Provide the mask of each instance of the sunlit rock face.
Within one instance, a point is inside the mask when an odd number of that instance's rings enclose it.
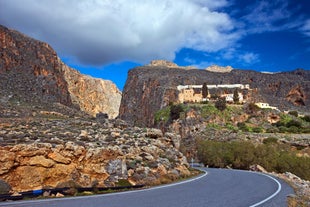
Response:
[[[113,82],[104,80],[97,79],[81,74],[77,71],[67,66],[58,58],[56,53],[49,45],[26,36],[16,31],[0,26],[0,76],[1,80],[0,84],[1,100],[10,100],[25,101],[29,103],[36,102],[48,103],[55,102],[84,111],[89,114],[94,116],[98,113],[106,113],[111,118],[115,118],[118,114],[121,97],[121,93]]]

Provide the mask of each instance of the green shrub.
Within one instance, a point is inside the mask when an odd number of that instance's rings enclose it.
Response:
[[[239,122],[238,121],[237,126],[241,131],[248,132],[250,131],[250,128],[243,122]]]
[[[290,128],[290,127],[294,126],[298,128],[300,128],[302,124],[301,123],[300,121],[294,120],[290,120],[290,121],[286,123],[286,127]]]
[[[155,124],[157,124],[161,122],[161,121],[165,123],[168,122],[170,114],[170,107],[166,107],[156,112],[154,118],[155,116]]]
[[[284,126],[281,126],[278,128],[280,133],[284,133],[288,132],[288,128]]]
[[[170,108],[170,119],[172,120],[176,120],[180,118],[180,115],[183,111],[184,113],[184,110],[181,104],[177,104],[179,105],[171,105]]]
[[[293,116],[298,117],[298,112],[296,111],[290,111],[287,113]]]
[[[257,133],[262,133],[264,131],[262,127],[254,127],[253,129],[252,127],[252,132]]]
[[[264,145],[265,144],[273,144],[278,142],[278,139],[274,137],[269,137],[263,140]]]
[[[245,106],[244,111],[249,114],[252,114],[257,112],[261,109],[256,105],[254,104],[256,103],[250,103],[246,105]]]
[[[129,180],[124,179],[119,179],[118,182],[115,183],[116,186],[125,187],[133,185],[128,181]]]
[[[279,131],[279,129],[275,127],[273,127],[266,129],[266,132],[269,133],[278,133]]]
[[[296,152],[290,150],[290,146],[282,144],[276,142],[276,138],[271,137],[264,140],[265,144],[257,145],[247,141],[238,141],[226,142],[205,140],[198,143],[198,157],[205,165],[209,165],[211,167],[223,167],[230,166],[239,169],[249,169],[249,166],[256,164],[263,166],[268,171],[275,171],[279,173],[287,172],[291,172],[304,179],[309,180],[310,178],[310,158],[308,157],[301,157],[297,156],[298,151]]]
[[[225,98],[217,98],[219,99],[215,102],[215,106],[218,110],[223,111],[225,110],[227,106],[226,107],[226,102]]]
[[[287,132],[294,133],[300,133],[301,130],[299,130],[301,129],[295,126],[290,126],[287,130]]]
[[[310,122],[310,115],[305,115],[302,119],[307,122]]]

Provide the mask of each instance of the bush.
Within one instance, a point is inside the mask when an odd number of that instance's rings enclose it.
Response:
[[[300,124],[302,123],[296,120],[290,120],[287,124],[286,122],[286,127],[290,128],[290,127],[294,126],[298,128],[300,128],[302,124]]]
[[[198,157],[205,165],[209,165],[211,167],[223,167],[230,166],[239,169],[249,169],[250,166],[254,164],[258,164],[264,167],[268,171],[275,171],[279,173],[287,172],[291,172],[304,179],[309,180],[310,178],[310,158],[308,157],[301,157],[297,156],[298,151],[290,151],[290,146],[278,143],[276,138],[271,137],[264,140],[265,144],[257,145],[248,141],[240,141],[226,142],[205,140],[198,143]]]
[[[293,116],[298,117],[298,112],[296,111],[289,111],[288,115],[289,114]]]
[[[215,102],[215,106],[218,110],[223,111],[225,110],[227,106],[226,107],[226,102],[225,98],[220,98]]]
[[[310,122],[310,115],[305,115],[302,119],[307,122]]]
[[[260,109],[257,105],[254,104],[256,103],[250,103],[244,106],[246,107],[244,109],[246,113],[251,114],[258,112]]]
[[[124,187],[131,186],[133,185],[127,180],[125,179],[119,179],[118,182],[115,183],[116,186]]]
[[[237,125],[238,128],[242,131],[246,132],[250,131],[249,127],[243,122],[238,122]]]
[[[278,139],[274,137],[269,137],[263,140],[264,145],[265,144],[274,144],[278,142]]]
[[[180,118],[181,111],[182,112],[184,112],[184,110],[181,104],[177,104],[179,105],[171,105],[170,108],[170,119],[172,120],[176,120]]]
[[[270,127],[272,128],[269,128],[265,131],[268,133],[278,133],[279,131],[279,129],[275,127]]]
[[[288,128],[287,131],[291,133],[299,133],[300,131],[300,129],[299,128],[295,126],[292,126]]]
[[[170,107],[166,107],[160,110],[155,113],[155,124],[157,124],[161,122],[167,123],[169,119],[170,115]]]
[[[252,130],[252,132],[257,133],[262,133],[264,131],[263,128],[259,127],[254,127]]]
[[[285,133],[288,132],[288,128],[284,126],[280,126],[279,129],[280,134],[281,133]]]

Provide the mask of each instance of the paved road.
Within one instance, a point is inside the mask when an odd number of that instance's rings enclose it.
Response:
[[[24,207],[29,206],[33,207],[37,206],[52,207],[66,207],[70,206],[75,207],[165,207],[244,207],[254,207],[258,206],[271,207],[282,207],[286,206],[286,196],[294,191],[284,182],[262,174],[253,173],[245,171],[221,169],[214,169],[204,168],[208,173],[189,182],[174,184],[176,185],[166,186],[136,191],[102,195],[58,199],[54,199],[0,203],[0,206],[7,206]]]

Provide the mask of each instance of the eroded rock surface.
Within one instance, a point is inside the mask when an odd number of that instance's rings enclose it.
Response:
[[[81,186],[89,187],[94,185],[103,186],[113,186],[121,179],[125,179],[134,184],[153,184],[160,183],[163,178],[173,179],[189,175],[187,159],[174,146],[175,135],[171,133],[167,136],[163,135],[160,130],[154,129],[131,127],[121,120],[108,120],[98,122],[97,120],[86,120],[74,118],[46,120],[24,120],[2,119],[0,134],[1,143],[0,152],[0,178],[9,184],[15,192],[43,188],[49,186],[53,187],[60,186],[64,183],[73,182]]]

